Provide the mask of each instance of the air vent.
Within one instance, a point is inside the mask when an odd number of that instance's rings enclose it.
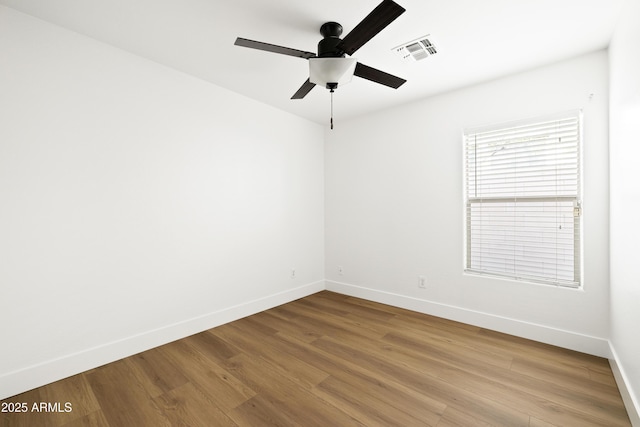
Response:
[[[405,61],[417,61],[425,59],[437,53],[438,51],[430,34],[422,37],[403,44],[393,49],[393,51]]]

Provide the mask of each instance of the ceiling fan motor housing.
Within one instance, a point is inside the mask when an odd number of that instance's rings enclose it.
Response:
[[[337,46],[343,41],[340,37],[343,31],[343,27],[337,22],[326,22],[320,28],[320,34],[324,37],[318,44],[318,57],[332,57],[337,58],[345,56],[345,52]]]

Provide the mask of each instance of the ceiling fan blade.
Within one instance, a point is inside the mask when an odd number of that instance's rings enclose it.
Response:
[[[315,53],[304,51],[286,47],[271,44],[242,38],[238,37],[234,44],[237,46],[239,46],[256,49],[274,53],[282,54],[307,59],[314,57],[317,57]]]
[[[389,87],[396,89],[406,82],[406,80],[387,73],[360,63],[357,63],[355,68],[354,75]]]
[[[293,95],[291,99],[301,99],[305,97],[315,86],[315,84],[311,83],[309,79],[307,79],[294,95]]]
[[[338,47],[347,54],[351,55],[402,14],[406,10],[392,0],[384,0],[348,34],[343,38],[342,42],[338,44]]]

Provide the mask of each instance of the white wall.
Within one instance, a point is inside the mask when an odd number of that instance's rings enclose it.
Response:
[[[316,125],[146,60],[0,6],[0,399],[27,389],[324,288],[324,226],[323,129]]]
[[[609,313],[608,200],[608,60],[605,50],[553,65],[431,98],[339,124],[334,131],[326,131],[325,166],[326,188],[326,276],[329,289],[393,304],[603,356],[608,356]],[[462,128],[538,116],[578,108],[584,110],[584,289],[576,290],[463,275],[463,201]],[[427,276],[427,289],[418,289],[418,275]]]
[[[638,136],[638,125],[640,121],[640,46],[640,28],[636,19],[640,16],[640,0],[628,0],[610,47],[611,107],[610,122],[611,130],[610,143],[611,195],[610,206],[611,228],[611,340],[617,366],[627,386],[628,395],[623,392],[628,408],[635,406],[635,425],[640,425],[640,336],[638,330],[640,323],[640,281],[638,271],[638,263],[640,259],[640,224],[637,219],[640,208],[640,171],[638,167],[640,156],[640,142]]]

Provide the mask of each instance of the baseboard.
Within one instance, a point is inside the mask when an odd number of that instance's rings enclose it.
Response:
[[[53,360],[48,361],[0,376],[0,400],[19,394],[24,392],[132,355],[194,334],[274,307],[318,292],[325,289],[325,281],[320,281],[233,306],[160,328],[88,349]]]
[[[633,427],[640,427],[640,403],[629,386],[630,383],[622,365],[612,344],[610,344],[610,348],[611,356],[609,360],[612,371],[629,417]]]
[[[332,281],[326,281],[326,290],[361,298],[410,310],[448,319],[516,336],[606,358],[610,356],[609,342],[605,339],[586,335],[519,320],[471,310],[435,302],[353,285]]]
[[[176,340],[271,308],[316,293],[325,289],[344,294],[457,321],[602,357],[613,360],[612,367],[621,386],[621,390],[627,390],[624,375],[607,340],[521,321],[434,302],[333,281],[320,281],[226,308],[194,318],[78,352],[57,359],[51,360],[0,376],[0,399],[4,399],[41,386]],[[629,407],[638,408],[637,404],[628,390],[625,402]]]

